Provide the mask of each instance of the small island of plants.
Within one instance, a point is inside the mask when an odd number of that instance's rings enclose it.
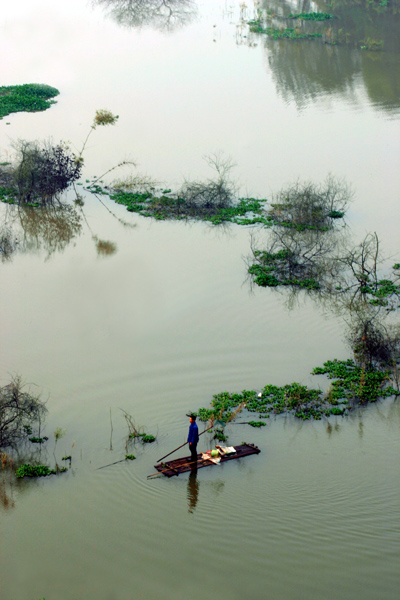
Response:
[[[59,95],[59,90],[48,85],[32,83],[28,84],[8,86],[0,86],[0,119],[12,113],[21,112],[34,112],[43,111],[47,109],[56,102],[53,98]]]

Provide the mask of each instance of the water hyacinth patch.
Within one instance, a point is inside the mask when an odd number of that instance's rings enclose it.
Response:
[[[328,13],[314,12],[310,12],[312,13],[303,13],[289,14],[288,18],[293,19],[297,19],[315,21],[323,21],[332,19],[336,18],[334,17],[335,16]]]
[[[43,84],[23,84],[25,85],[5,86],[0,86],[0,119],[7,115],[17,112],[34,112],[43,111],[49,108],[56,101],[52,99],[61,93],[56,88]]]
[[[24,464],[17,469],[15,474],[17,478],[32,477],[44,477],[55,474],[61,472],[65,472],[67,469],[64,467],[59,468],[56,470],[51,469],[46,465],[38,465]]]
[[[340,361],[336,360],[324,362],[322,367],[315,368],[311,373],[316,375],[325,374],[333,380],[329,389],[325,394],[321,389],[310,388],[296,382],[282,386],[268,384],[258,393],[253,390],[244,390],[240,393],[230,393],[226,391],[214,395],[210,408],[199,408],[198,413],[200,421],[206,421],[228,423],[235,408],[241,407],[251,413],[257,412],[267,419],[270,413],[279,414],[292,414],[297,418],[304,420],[312,419],[319,420],[324,416],[347,414],[354,405],[377,401],[379,399],[394,395],[399,396],[400,391],[388,385],[390,373],[376,367],[364,368],[355,364],[354,360]],[[252,427],[261,427],[266,424],[261,421],[248,421]]]

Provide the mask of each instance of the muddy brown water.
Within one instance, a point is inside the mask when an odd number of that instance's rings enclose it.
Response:
[[[17,372],[47,400],[48,414],[44,431],[50,438],[42,459],[52,465],[55,428],[67,429],[56,449],[57,460],[71,453],[71,467],[65,475],[15,484],[3,479],[0,512],[0,600],[99,600],[209,598],[292,600],[351,599],[396,600],[400,591],[399,560],[400,404],[390,399],[354,413],[349,418],[303,423],[288,417],[272,417],[261,431],[242,424],[229,426],[229,443],[249,441],[259,445],[261,454],[175,478],[146,480],[158,458],[185,441],[188,424],[184,413],[209,404],[212,394],[293,382],[325,386],[327,381],[310,376],[312,368],[331,358],[349,358],[342,319],[303,296],[289,311],[284,293],[248,288],[245,260],[250,251],[250,229],[235,227],[222,230],[199,224],[155,222],[130,214],[122,207],[82,192],[85,204],[77,219],[69,214],[49,214],[41,225],[28,213],[0,206],[2,215],[18,232],[18,247],[11,260],[1,264],[1,381]],[[233,173],[243,194],[268,197],[297,178],[322,181],[330,171],[353,185],[355,196],[348,215],[348,235],[357,240],[368,231],[377,231],[389,261],[399,262],[399,54],[389,19],[362,25],[342,8],[341,19],[364,38],[385,31],[385,52],[378,54],[349,46],[274,41],[249,35],[244,22],[255,14],[252,2],[242,9],[238,1],[173,2],[174,20],[167,23],[150,1],[146,13],[126,13],[126,3],[106,3],[28,1],[4,5],[0,19],[3,85],[39,81],[61,89],[56,105],[44,113],[11,115],[0,121],[1,161],[12,155],[12,140],[54,137],[80,148],[97,108],[107,108],[120,115],[117,126],[95,130],[87,148],[84,180],[127,158],[139,162],[137,170],[174,189],[184,178],[200,179],[211,175],[203,156],[222,151],[238,164]],[[136,460],[96,470],[125,456],[127,428],[121,408],[158,439],[153,445],[130,445]],[[302,4],[271,4],[276,13],[301,12]],[[113,242],[108,255],[98,249],[98,240]],[[199,449],[211,447],[205,433]],[[311,3],[306,10],[324,9]]]

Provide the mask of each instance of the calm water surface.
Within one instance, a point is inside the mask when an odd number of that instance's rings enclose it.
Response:
[[[243,425],[230,425],[229,442],[253,441],[262,454],[179,478],[146,480],[159,457],[185,441],[188,425],[185,412],[209,404],[212,394],[293,382],[326,386],[326,381],[309,376],[312,368],[331,358],[349,358],[344,323],[333,311],[301,296],[290,311],[285,294],[248,287],[245,259],[250,253],[250,229],[236,227],[220,230],[205,225],[155,222],[128,213],[124,208],[85,194],[83,210],[57,210],[41,215],[0,205],[2,218],[13,227],[19,243],[12,260],[1,264],[0,376],[4,383],[16,371],[47,399],[46,433],[51,439],[42,459],[53,464],[53,432],[58,426],[67,429],[56,450],[57,457],[72,454],[72,468],[63,476],[15,484],[3,479],[0,512],[0,600],[89,600],[242,598],[279,600],[398,599],[400,586],[399,559],[400,405],[390,399],[344,419],[301,424],[292,418],[273,417],[262,431]],[[22,1],[4,8],[0,17],[0,48],[4,57],[1,85],[39,81],[61,89],[57,104],[44,113],[12,115],[0,121],[1,161],[11,156],[13,139],[60,138],[80,149],[97,108],[107,108],[120,115],[118,126],[96,130],[87,149],[84,177],[98,175],[125,158],[136,160],[138,172],[152,176],[170,188],[186,179],[212,176],[203,157],[217,151],[231,156],[237,165],[233,173],[242,192],[266,198],[297,178],[322,181],[329,172],[346,179],[354,188],[347,235],[356,241],[368,231],[377,231],[387,256],[399,260],[399,50],[395,30],[396,18],[378,15],[361,22],[354,8],[336,7],[352,38],[348,45],[280,42],[249,35],[245,22],[254,15],[253,3],[241,8],[239,1],[171,1],[172,15],[160,14],[152,0],[127,11],[134,3],[72,0],[68,3]],[[155,444],[128,448],[138,459],[96,470],[125,456],[127,429],[122,409],[158,438]],[[321,4],[268,3],[276,16],[307,10],[329,10]],[[359,42],[367,37],[386,40],[383,53],[361,51]],[[115,244],[109,256],[98,251],[98,239]],[[211,445],[204,435],[201,450]]]

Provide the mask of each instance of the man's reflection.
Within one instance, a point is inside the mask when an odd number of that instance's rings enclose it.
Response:
[[[193,468],[189,474],[187,491],[188,505],[188,512],[193,513],[196,507],[198,501],[199,487],[199,483],[197,479],[197,468]]]

